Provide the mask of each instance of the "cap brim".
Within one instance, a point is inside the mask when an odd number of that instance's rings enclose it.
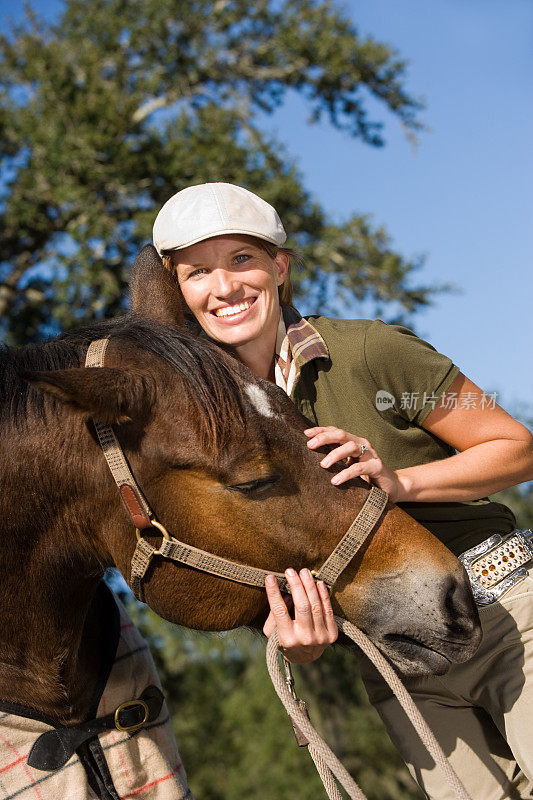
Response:
[[[237,234],[251,236],[268,242],[279,247],[286,241],[286,235],[282,241],[278,241],[272,237],[269,237],[256,231],[247,230],[241,227],[233,229],[222,229],[198,236],[182,243],[170,244],[160,248],[154,243],[156,249],[160,255],[169,252],[182,249],[202,241],[219,236]]]

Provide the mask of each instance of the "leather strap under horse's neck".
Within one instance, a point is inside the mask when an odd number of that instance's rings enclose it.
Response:
[[[271,573],[277,578],[278,584],[283,591],[290,592],[290,588],[284,574],[240,564],[204,551],[182,542],[169,535],[166,530],[156,519],[133,475],[116,436],[111,426],[93,420],[98,439],[125,506],[137,530],[137,545],[132,558],[130,580],[132,590],[137,598],[144,601],[143,579],[154,556],[164,557],[209,574],[255,587],[264,588],[265,577]],[[318,570],[312,572],[316,580],[323,580],[330,589],[374,528],[386,506],[389,496],[378,487],[373,486],[361,510],[346,533],[325,562]],[[85,363],[86,367],[103,367],[108,338],[92,341],[88,349]],[[155,528],[163,537],[160,549],[155,549],[141,534],[141,530]]]

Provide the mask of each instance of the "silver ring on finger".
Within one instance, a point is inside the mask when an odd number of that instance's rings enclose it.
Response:
[[[360,445],[361,449],[361,452],[359,458],[363,456],[365,452],[367,452],[369,448],[364,444],[362,444]]]

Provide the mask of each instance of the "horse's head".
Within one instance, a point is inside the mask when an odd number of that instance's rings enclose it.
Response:
[[[100,550],[129,579],[136,534],[106,467],[89,418],[113,424],[138,482],[161,524],[176,538],[227,559],[278,572],[288,567],[316,569],[323,563],[352,522],[368,493],[362,480],[337,488],[330,483],[331,475],[318,465],[322,455],[307,448],[303,431],[307,424],[281,389],[259,379],[216,345],[159,322],[175,323],[181,317],[176,291],[153,249],[145,249],[137,264],[133,295],[134,316],[113,328],[103,369],[77,368],[34,374],[31,382],[62,400],[64,414],[77,420],[89,463],[93,466],[94,522]],[[390,505],[373,535],[342,574],[333,591],[334,609],[363,629],[398,667],[407,673],[445,672],[451,662],[469,659],[479,642],[479,622],[463,568],[446,548],[404,512]],[[265,592],[157,558],[144,579],[147,603],[160,615],[176,623],[207,630],[222,630],[244,625],[260,625],[268,611]],[[155,544],[161,539],[155,530],[146,537]]]

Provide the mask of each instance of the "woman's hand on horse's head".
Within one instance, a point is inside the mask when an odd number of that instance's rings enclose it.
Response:
[[[379,487],[386,492],[394,503],[399,494],[401,487],[400,480],[396,472],[385,465],[380,458],[376,451],[366,439],[354,435],[334,426],[308,428],[304,432],[309,438],[307,445],[311,450],[326,445],[339,445],[330,451],[320,462],[322,467],[327,469],[339,461],[345,461],[347,466],[331,478],[331,483],[337,486],[353,478],[360,477]]]
[[[267,576],[265,583],[269,603],[271,611],[262,630],[268,638],[273,633],[274,629],[278,629],[279,641],[284,655],[293,663],[308,663],[318,658],[329,644],[337,640],[338,632],[327,588],[323,581],[316,582],[308,569],[301,570],[299,575],[294,569],[286,569],[285,574],[290,587],[294,608],[294,619],[292,619],[274,576]]]

